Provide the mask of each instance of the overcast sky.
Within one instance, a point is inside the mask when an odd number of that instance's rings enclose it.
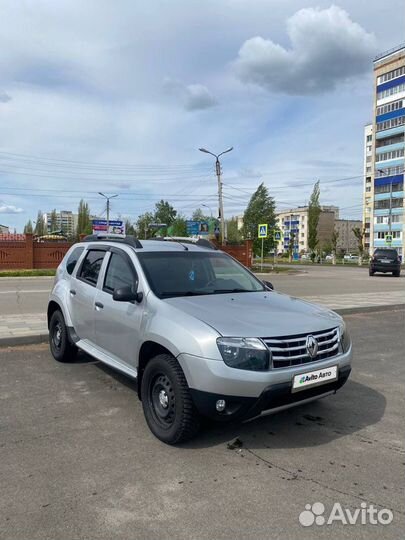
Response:
[[[152,209],[157,198],[169,199],[185,216],[204,203],[217,215],[216,182],[212,158],[197,151],[202,146],[218,152],[232,145],[234,150],[222,158],[226,217],[241,213],[257,185],[263,180],[281,209],[307,202],[314,180],[321,179],[322,204],[339,204],[345,217],[361,218],[363,159],[363,128],[372,116],[372,60],[375,54],[400,44],[405,38],[405,11],[402,0],[343,0],[336,4],[320,0],[315,3],[292,0],[148,0],[29,1],[2,0],[0,23],[0,223],[21,229],[28,218],[34,219],[38,209],[76,209],[81,195],[89,201],[93,213],[101,214],[105,205],[96,192],[120,193],[113,205],[113,215],[122,214],[135,220],[138,214]]]

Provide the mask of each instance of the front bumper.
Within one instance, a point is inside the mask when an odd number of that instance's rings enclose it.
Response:
[[[195,406],[202,415],[219,421],[246,420],[277,410],[294,406],[306,402],[334,393],[345,384],[350,374],[351,370],[351,366],[347,366],[339,371],[339,376],[336,381],[293,393],[291,382],[276,384],[268,386],[258,398],[234,396],[228,396],[190,389]],[[221,413],[216,410],[216,402],[219,400],[226,400],[226,409]]]
[[[284,369],[273,369],[266,372],[255,372],[230,368],[221,360],[210,360],[195,356],[184,354],[178,355],[178,360],[183,370],[195,404],[198,410],[204,415],[222,420],[255,416],[263,411],[297,403],[307,399],[314,398],[326,393],[334,392],[344,384],[349,376],[351,370],[352,346],[347,352],[324,360],[300,365]],[[338,366],[338,380],[296,392],[291,392],[292,384],[294,376],[318,369],[327,367]],[[224,399],[228,405],[222,414],[216,411],[215,404],[218,399]]]

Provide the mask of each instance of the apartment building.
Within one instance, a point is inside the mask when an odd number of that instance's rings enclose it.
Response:
[[[56,213],[56,223],[54,226],[52,223],[52,212],[48,212],[44,214],[44,220],[47,227],[48,233],[52,232],[52,229],[57,230],[62,230],[65,235],[69,236],[73,236],[76,232],[77,225],[78,219],[78,214],[74,214],[72,211],[62,210]]]
[[[376,247],[395,247],[402,257],[404,253],[404,187],[405,143],[404,139],[405,129],[405,43],[391,50],[378,55],[374,61],[374,100],[373,123],[365,128],[365,168],[363,221],[365,229],[365,247],[371,253]]]
[[[282,231],[283,239],[278,245],[278,252],[283,253],[288,252],[291,234],[294,234],[294,253],[305,253],[309,252],[308,241],[308,206],[300,207],[280,212],[276,216],[277,227]],[[330,242],[334,229],[335,220],[339,218],[339,208],[335,206],[331,205],[329,206],[321,206],[321,211],[318,226],[318,232],[319,246],[322,246]]]
[[[363,224],[361,220],[340,219],[336,219],[334,227],[336,232],[338,233],[337,246],[337,253],[344,251],[346,253],[358,253],[358,240],[352,230],[357,228],[361,230]]]

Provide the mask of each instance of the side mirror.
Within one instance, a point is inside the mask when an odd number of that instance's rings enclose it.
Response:
[[[135,292],[132,287],[128,286],[115,289],[113,293],[113,300],[120,302],[141,302],[143,298],[143,293],[139,292]]]
[[[263,280],[263,283],[266,289],[269,290],[274,290],[274,287],[272,283],[268,281]]]

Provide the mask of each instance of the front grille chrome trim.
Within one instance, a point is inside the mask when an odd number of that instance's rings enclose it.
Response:
[[[339,354],[340,336],[340,331],[339,326],[328,330],[299,335],[278,337],[273,338],[271,337],[261,338],[272,354],[272,369],[278,369],[298,366],[304,364],[308,364],[333,357]],[[318,344],[318,349],[317,354],[313,357],[309,356],[306,345],[308,336],[314,336]]]

